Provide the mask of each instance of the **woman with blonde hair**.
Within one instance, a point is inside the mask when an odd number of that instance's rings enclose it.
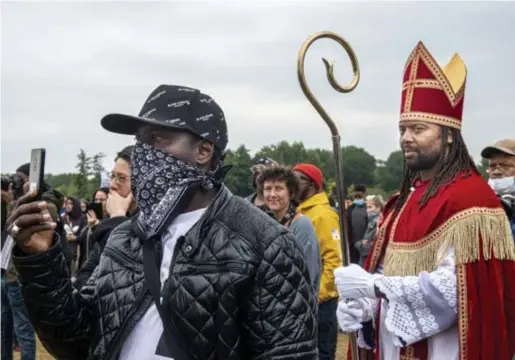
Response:
[[[383,208],[384,204],[383,199],[381,195],[370,195],[366,197],[367,211],[367,227],[364,235],[362,240],[357,241],[354,245],[357,250],[358,250],[360,255],[359,264],[363,266],[368,255],[373,245],[376,236],[379,217]]]

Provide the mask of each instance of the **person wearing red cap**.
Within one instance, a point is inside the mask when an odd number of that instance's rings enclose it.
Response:
[[[296,211],[310,218],[313,223],[319,243],[322,265],[322,270],[320,282],[319,307],[318,346],[320,360],[335,360],[337,335],[338,334],[336,311],[338,300],[338,293],[334,281],[334,270],[342,265],[340,245],[340,236],[339,217],[337,213],[331,206],[328,198],[323,189],[323,174],[319,168],[311,164],[298,164],[293,169],[299,180],[299,205]]]

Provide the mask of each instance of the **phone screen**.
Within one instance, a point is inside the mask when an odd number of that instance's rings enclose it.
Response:
[[[31,153],[31,157],[29,179],[29,192],[37,191],[38,193],[37,197],[40,198],[41,196],[41,190],[44,176],[45,158],[45,149],[39,148],[41,149],[32,149]]]
[[[98,220],[102,220],[103,218],[103,207],[101,203],[90,202],[87,206],[87,210],[93,210]]]

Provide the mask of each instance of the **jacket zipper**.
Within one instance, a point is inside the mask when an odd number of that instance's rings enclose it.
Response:
[[[244,274],[246,268],[246,264],[236,261],[227,261],[225,262],[220,262],[220,265],[198,263],[193,265],[189,265],[187,269],[180,273],[183,274],[197,274],[213,272],[218,272],[222,269],[226,269],[234,272]]]

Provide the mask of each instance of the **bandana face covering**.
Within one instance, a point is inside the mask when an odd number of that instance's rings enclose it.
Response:
[[[137,141],[132,151],[131,182],[140,212],[133,222],[134,230],[144,240],[161,233],[164,227],[180,213],[184,205],[182,200],[189,201],[185,196],[188,192],[189,197],[195,192],[187,191],[197,187],[207,190],[221,184],[224,179],[221,170],[223,162],[221,159],[214,170],[204,173],[194,166],[188,164],[167,153],[147,144]]]

